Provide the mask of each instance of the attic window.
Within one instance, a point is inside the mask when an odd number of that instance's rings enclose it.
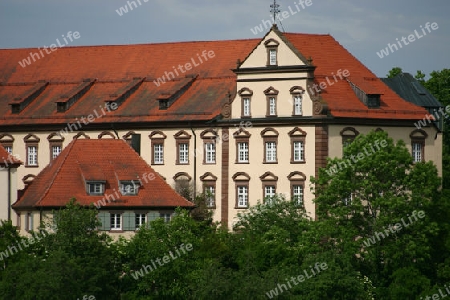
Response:
[[[68,109],[65,108],[67,107],[66,102],[57,102],[57,112],[64,112]]]
[[[378,94],[371,94],[367,95],[367,104],[368,108],[379,108],[380,106],[380,95]]]
[[[162,110],[167,110],[168,108],[168,100],[159,100],[159,109]]]
[[[122,195],[137,195],[139,190],[139,182],[137,181],[120,181],[120,191]]]
[[[273,39],[269,39],[264,43],[266,47],[267,51],[267,66],[277,66],[278,64],[278,50],[279,42]]]
[[[104,181],[89,181],[91,182],[87,182],[87,193],[90,195],[103,195],[104,193],[105,187],[104,189],[105,183]]]
[[[12,104],[11,106],[11,110],[13,114],[17,114],[20,113],[21,110],[20,105],[21,104]]]

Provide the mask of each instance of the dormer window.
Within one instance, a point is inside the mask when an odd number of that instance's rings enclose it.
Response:
[[[87,182],[87,193],[90,195],[103,195],[104,193],[105,187],[104,189],[105,183],[104,181],[89,181],[91,182]]]
[[[269,39],[264,43],[266,47],[267,51],[267,66],[277,66],[278,64],[278,50],[279,42],[273,39]]]
[[[137,195],[139,190],[139,182],[137,181],[121,181],[120,184],[120,191],[122,195]]]

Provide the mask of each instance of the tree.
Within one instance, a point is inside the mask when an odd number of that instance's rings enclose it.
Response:
[[[387,78],[392,78],[403,72],[402,70],[403,69],[399,67],[395,67],[391,69],[387,75]]]
[[[394,295],[405,295],[396,291],[396,285],[409,290],[408,298],[414,298],[416,293],[429,287],[424,283],[418,291],[414,281],[408,281],[401,269],[415,270],[415,273],[421,276],[429,270],[431,260],[430,253],[431,240],[437,233],[438,225],[427,214],[432,203],[439,195],[438,190],[440,183],[436,167],[430,162],[413,164],[412,158],[403,141],[394,142],[385,132],[372,132],[365,136],[360,135],[344,149],[344,158],[329,159],[327,167],[320,170],[318,178],[312,178],[315,188],[318,218],[323,223],[324,234],[327,238],[327,247],[336,248],[347,256],[360,271],[372,281],[377,291],[377,297],[394,299]]]

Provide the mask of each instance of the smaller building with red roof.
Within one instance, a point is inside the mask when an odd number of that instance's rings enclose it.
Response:
[[[161,217],[169,221],[176,207],[193,208],[194,204],[185,199],[172,189],[159,174],[152,169],[124,140],[108,139],[93,140],[89,139],[75,139],[62,151],[60,155],[44,168],[25,190],[22,196],[13,206],[17,216],[17,224],[23,232],[36,230],[45,217],[51,215],[51,211],[63,207],[74,197],[78,203],[84,206],[94,205],[99,211],[98,215],[102,223],[101,229],[114,234],[123,234],[128,235],[133,232],[146,222]]]

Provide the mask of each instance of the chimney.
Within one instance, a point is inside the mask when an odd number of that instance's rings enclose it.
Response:
[[[131,146],[140,156],[141,144],[141,135],[139,134],[132,134],[131,137]]]

